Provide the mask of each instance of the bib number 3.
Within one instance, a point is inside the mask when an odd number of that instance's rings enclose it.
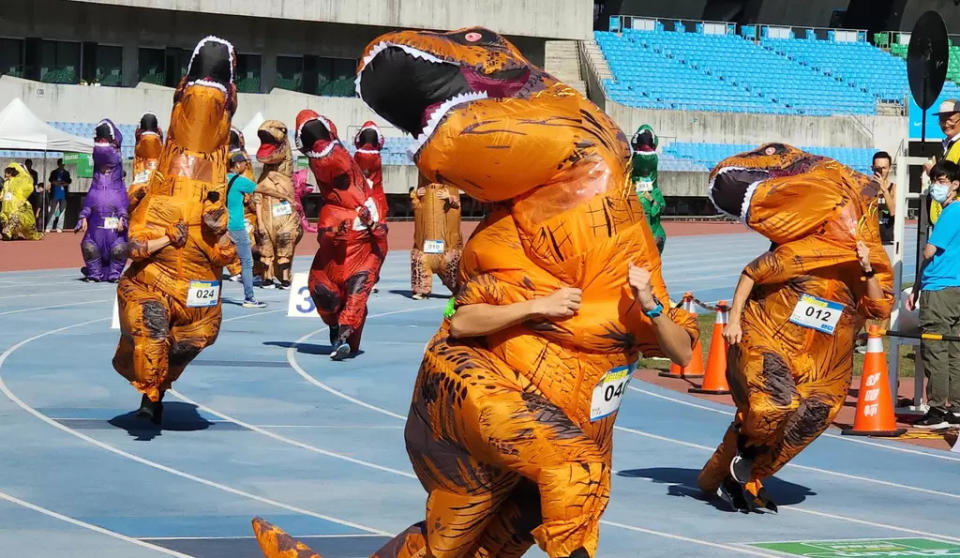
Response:
[[[832,335],[843,312],[845,305],[808,294],[802,294],[794,309],[790,319],[792,323],[827,334]]]
[[[191,281],[189,285],[187,300],[187,307],[195,308],[198,307],[214,307],[219,303],[220,285],[220,281]]]
[[[632,364],[611,369],[603,377],[593,390],[591,402],[590,418],[591,422],[599,420],[617,412],[620,406],[636,364]]]

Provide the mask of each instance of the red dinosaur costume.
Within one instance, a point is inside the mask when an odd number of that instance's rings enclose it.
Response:
[[[599,521],[609,498],[613,427],[624,386],[639,354],[662,355],[651,319],[645,315],[627,283],[629,261],[648,267],[655,297],[668,301],[656,245],[628,177],[630,150],[625,136],[611,119],[581,95],[531,64],[503,37],[487,29],[474,28],[444,33],[408,31],[385,34],[368,47],[358,72],[360,98],[386,119],[419,139],[415,162],[427,180],[453,186],[484,202],[500,202],[465,246],[461,266],[463,285],[456,303],[501,305],[527,301],[568,286],[582,289],[582,307],[571,319],[523,322],[480,338],[452,338],[446,320],[428,346],[419,371],[405,433],[409,457],[428,495],[425,521],[414,525],[374,554],[378,557],[520,557],[535,541],[552,557],[596,557]],[[253,525],[265,553],[269,558],[315,556],[258,518]],[[673,308],[656,322],[693,342],[698,334],[694,316]]]
[[[377,235],[377,249],[381,259],[381,268],[388,252],[387,220],[389,207],[384,191],[381,154],[385,141],[377,125],[371,121],[366,121],[355,136],[354,143],[356,149],[354,158],[362,170],[365,177],[370,181],[374,199],[379,215],[379,220],[383,225],[385,234]],[[379,267],[377,273],[379,278]]]
[[[227,143],[230,120],[236,106],[236,91],[233,82],[235,59],[232,44],[215,37],[207,37],[196,46],[185,76],[176,89],[167,140],[144,195],[129,218],[129,256],[132,261],[117,287],[121,336],[113,361],[114,368],[143,394],[139,415],[160,424],[163,394],[203,348],[216,341],[221,321],[220,282],[223,266],[237,256],[227,231],[226,191]]]
[[[742,273],[755,283],[741,317],[742,341],[729,348],[727,376],[738,412],[724,439],[699,476],[699,486],[709,495],[718,495],[734,507],[746,511],[777,507],[761,485],[828,428],[844,401],[852,376],[854,336],[866,319],[886,319],[894,304],[891,267],[880,240],[877,217],[877,183],[835,161],[780,144],[770,144],[722,161],[711,173],[710,197],[719,210],[741,218],[748,226],[774,242],[771,250],[748,264]],[[866,243],[883,298],[870,299],[857,254],[857,241]]]
[[[308,283],[309,291],[323,321],[330,326],[331,358],[338,360],[358,351],[367,312],[367,301],[384,258],[378,248],[385,243],[386,227],[382,222],[370,183],[338,137],[336,127],[327,119],[310,110],[303,110],[297,116],[296,145],[307,157],[324,201],[318,220],[318,250],[311,267]]]

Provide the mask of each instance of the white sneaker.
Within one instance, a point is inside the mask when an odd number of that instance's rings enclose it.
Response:
[[[63,229],[59,228],[55,230],[57,231],[55,232],[59,233],[63,233]]]

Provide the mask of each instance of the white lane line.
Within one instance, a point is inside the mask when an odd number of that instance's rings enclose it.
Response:
[[[256,537],[252,535],[246,536],[212,536],[208,537],[202,536],[176,537],[143,537],[139,540],[150,541],[168,541],[191,540],[244,540],[255,539]],[[308,538],[313,539],[363,538],[364,537],[383,537],[383,535],[367,533],[361,533],[357,534],[341,534],[315,535],[297,535],[298,539]]]
[[[782,506],[781,509],[840,520],[913,534],[949,540],[955,542],[960,542],[960,538],[919,530],[902,527],[895,525],[869,521],[847,516],[813,510],[793,505],[791,506]],[[619,426],[615,426],[614,429],[661,441],[696,449],[713,452],[715,448],[679,440],[646,432],[631,428]],[[899,489],[913,489],[920,492],[957,497],[957,495],[927,490],[870,479],[871,480],[883,485],[895,486]],[[788,464],[787,467],[800,468],[828,474],[846,477],[847,475],[810,467]],[[856,480],[862,480],[859,476]]]
[[[42,514],[86,529],[164,554],[181,558],[193,558],[192,556],[178,552],[156,545],[150,543],[143,540],[134,538],[70,517],[4,493],[0,491],[0,499],[5,500],[16,505],[35,511]]]
[[[180,393],[176,390],[171,389],[167,392],[207,413],[214,415],[272,439],[319,454],[374,469],[414,479],[418,479],[415,475],[408,472],[395,469],[327,450],[277,434],[225,414],[202,404]]]
[[[599,520],[600,524],[667,538],[689,543],[721,549],[742,554],[772,558],[779,558],[782,554],[773,554],[757,550],[703,540],[644,528],[606,520]]]
[[[862,524],[908,533],[941,538],[953,541],[960,542],[960,538],[943,535],[886,524],[871,522],[856,518],[801,508],[795,506],[783,507],[799,512]],[[866,482],[929,494],[957,498],[955,494],[935,491],[863,477],[856,477],[842,473],[817,468],[798,465],[788,464],[787,466],[819,473],[848,478]],[[667,437],[657,435],[630,428],[615,425],[615,429],[683,446],[712,452],[714,448]],[[351,401],[371,410],[402,420],[406,418],[393,412],[355,399],[328,386],[324,385],[322,389]],[[295,354],[288,354],[288,359],[293,367],[296,362]],[[298,342],[302,342],[312,334],[302,337]],[[305,373],[300,369],[299,373],[302,377]]]
[[[960,458],[947,455],[945,451],[942,455],[904,447],[896,442],[886,443],[875,442],[855,437],[846,436],[826,432],[822,436],[859,444],[882,448],[887,450],[918,455],[950,461],[960,462]],[[628,389],[642,393],[649,396],[669,401],[686,406],[728,416],[734,416],[733,412],[715,408],[674,397],[661,394],[632,386],[628,386]]]
[[[61,308],[93,304],[104,302],[111,302],[112,298],[101,299],[90,301],[54,305],[37,307],[32,307],[9,311],[4,312],[0,312],[0,316],[8,315],[26,312],[30,312],[49,309]]]
[[[257,424],[257,428],[282,429],[337,429],[335,430],[348,429],[355,430],[359,429],[382,430],[402,430],[404,427],[400,425],[368,425],[346,424],[317,425],[289,424]],[[49,417],[53,420],[60,421],[72,421],[76,422],[89,421],[105,421],[108,419],[97,417]],[[215,423],[233,423],[236,421],[223,419],[203,419],[208,422]]]
[[[120,449],[89,436],[58,422],[38,411],[21,400],[9,389],[0,374],[0,390],[9,399],[26,412],[53,427],[109,452],[155,469],[239,496],[279,508],[372,533],[390,536],[390,533],[302,508],[266,498],[213,481],[158,463]],[[26,344],[41,338],[94,323],[111,320],[109,318],[100,318],[46,331],[21,341],[0,354],[0,371],[9,356]]]

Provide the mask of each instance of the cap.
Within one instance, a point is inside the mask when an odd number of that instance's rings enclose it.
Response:
[[[230,164],[234,164],[242,162],[246,162],[246,156],[241,152],[236,152],[231,155],[229,160]]]
[[[939,107],[938,112],[934,113],[936,115],[940,115],[956,113],[960,112],[960,100],[954,99],[949,99],[942,102]]]

